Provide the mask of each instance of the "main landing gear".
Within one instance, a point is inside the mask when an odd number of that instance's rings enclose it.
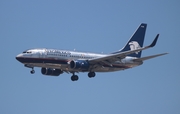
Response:
[[[79,79],[78,75],[75,75],[74,71],[72,76],[71,77],[72,82],[73,81],[77,81]],[[88,75],[89,78],[91,78],[95,77],[96,73],[95,75],[95,72],[89,72]]]
[[[96,73],[95,75],[95,72],[89,72],[88,75],[89,78],[91,78],[95,77]]]
[[[71,75],[71,79],[72,81],[76,81],[80,78],[78,76],[73,73],[72,77]]]

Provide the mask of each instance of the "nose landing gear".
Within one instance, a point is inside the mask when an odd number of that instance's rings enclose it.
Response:
[[[29,72],[32,74],[36,73],[34,72],[36,71],[32,68],[33,69]]]
[[[24,66],[28,68],[29,68],[33,69],[29,72],[32,74],[36,73],[35,72],[34,67],[33,67],[29,65],[25,64]]]

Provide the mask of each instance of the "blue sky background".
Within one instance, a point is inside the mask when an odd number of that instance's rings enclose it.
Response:
[[[179,66],[180,62],[179,58],[180,26],[180,4],[178,0],[168,1],[170,0],[150,1],[138,0],[133,2],[129,1],[124,2],[119,0],[92,0],[88,1],[80,0],[71,0],[67,1],[55,0],[33,0],[29,1],[21,0],[0,0],[0,33],[1,43],[0,48],[1,56],[0,93],[0,113],[3,114],[54,114],[58,113],[69,114],[120,114],[180,114],[180,79]],[[169,52],[170,54],[147,61],[141,66],[123,71],[108,73],[97,73],[95,78],[89,79],[86,73],[78,73],[80,79],[75,83],[70,80],[71,74],[64,74],[58,77],[43,76],[40,72],[40,68],[35,68],[36,72],[34,75],[29,74],[30,69],[26,68],[20,63],[16,61],[15,56],[25,50],[31,48],[40,48],[44,47],[49,48],[64,49],[80,51],[85,51],[101,53],[109,53],[118,50],[123,47],[140,23],[148,23],[146,34],[145,45],[150,44],[156,35],[160,32],[160,36],[157,45],[151,49],[143,51],[142,55],[146,56],[165,52]]]

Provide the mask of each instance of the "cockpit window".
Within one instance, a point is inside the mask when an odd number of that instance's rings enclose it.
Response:
[[[25,51],[22,53],[33,53],[30,51]]]

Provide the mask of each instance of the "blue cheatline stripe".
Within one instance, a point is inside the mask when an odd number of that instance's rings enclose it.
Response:
[[[63,60],[48,58],[25,58],[17,57],[19,58],[15,58],[22,63],[48,63],[61,64],[67,64],[68,61],[67,60]]]
[[[68,61],[67,60],[63,60],[50,58],[29,58],[17,57],[16,59],[22,63],[45,63],[60,64],[68,64]],[[126,69],[131,67],[119,65],[113,65],[114,68],[123,68]],[[108,67],[112,67],[110,66],[105,64],[101,66]]]

